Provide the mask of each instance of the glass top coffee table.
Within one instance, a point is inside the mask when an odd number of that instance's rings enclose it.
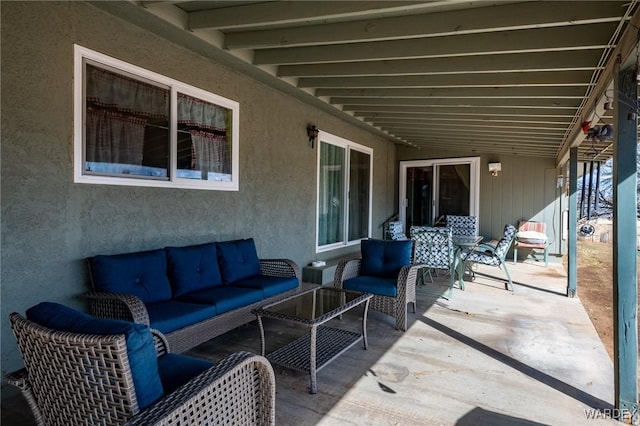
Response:
[[[303,336],[267,355],[270,362],[281,366],[310,374],[310,393],[317,393],[316,375],[318,371],[358,342],[363,341],[364,349],[367,349],[366,324],[369,302],[373,295],[366,293],[354,292],[336,288],[319,286],[310,290],[264,306],[253,311],[258,320],[261,336],[261,354],[265,356],[265,336],[262,318],[271,318],[299,324],[309,327],[309,334]],[[358,306],[364,304],[361,333],[325,326],[323,324]]]

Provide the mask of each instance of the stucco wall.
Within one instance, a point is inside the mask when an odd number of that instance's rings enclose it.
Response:
[[[505,223],[510,223],[517,226],[519,220],[528,220],[541,221],[547,223],[547,234],[553,242],[550,248],[550,253],[561,253],[561,236],[560,221],[562,208],[558,199],[561,190],[557,188],[557,173],[554,159],[508,155],[481,155],[470,150],[465,152],[436,152],[425,149],[418,150],[400,147],[398,151],[398,161],[425,159],[481,156],[480,173],[480,235],[497,239],[501,237]],[[502,170],[496,178],[488,172],[488,162],[500,162]]]
[[[395,147],[382,138],[310,106],[250,78],[116,18],[88,4],[76,2],[2,2],[1,14],[2,58],[1,101],[2,149],[2,240],[1,244],[2,374],[22,365],[7,319],[9,312],[21,312],[44,299],[84,308],[83,302],[78,296],[89,289],[84,259],[95,254],[117,253],[238,238],[254,237],[260,257],[286,257],[303,266],[313,260],[338,256],[337,252],[315,255],[316,150],[309,147],[305,129],[309,122],[328,132],[374,148],[373,237],[381,236],[380,224],[396,210],[394,196],[397,187]],[[73,47],[75,43],[240,102],[240,192],[229,192],[73,184]]]

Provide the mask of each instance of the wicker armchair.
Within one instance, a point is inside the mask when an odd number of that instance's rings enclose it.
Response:
[[[11,325],[24,359],[25,368],[5,376],[7,381],[22,391],[39,425],[67,425],[90,424],[115,425],[214,424],[237,425],[275,425],[275,381],[272,367],[264,357],[245,352],[235,353],[197,375],[143,410],[139,409],[124,335],[90,335],[50,330],[13,312],[10,316]],[[180,355],[166,355],[168,348],[166,340],[160,333],[154,333],[154,341],[159,355],[187,358]]]
[[[368,277],[368,274],[363,273],[363,264],[367,259],[344,259],[339,262],[334,277],[334,287],[373,293],[373,297],[370,301],[369,308],[394,317],[396,322],[396,330],[407,331],[407,303],[413,303],[413,310],[415,314],[416,292],[416,284],[418,272],[424,265],[411,265],[411,241],[395,241],[391,240],[384,243],[390,247],[395,244],[408,245],[408,257],[405,266],[400,267],[398,272],[392,279],[395,284],[395,296],[382,294],[376,291],[375,285],[368,287],[355,287],[345,286],[345,281],[358,277]],[[367,239],[361,242],[363,248]],[[367,257],[364,249],[362,257]],[[390,278],[382,278],[383,281]],[[374,276],[375,280],[380,278]]]

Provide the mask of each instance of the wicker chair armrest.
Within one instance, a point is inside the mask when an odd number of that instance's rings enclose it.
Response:
[[[10,373],[5,374],[5,378],[8,383],[22,390],[30,388],[28,380],[28,374],[26,368],[21,369]]]
[[[192,424],[234,424],[275,425],[275,376],[270,363],[264,357],[247,352],[237,352],[227,357],[212,367],[157,402],[152,406],[130,419],[127,425]],[[228,417],[233,413],[233,418]]]
[[[144,304],[138,297],[128,294],[98,292],[87,292],[82,297],[89,299],[92,315],[101,318],[117,319],[150,325],[150,322],[147,310]]]
[[[343,281],[360,275],[361,265],[361,259],[343,259],[338,262],[335,273],[333,286],[337,288],[343,288]]]
[[[21,369],[10,373],[5,374],[4,379],[10,384],[18,388],[27,401],[27,402],[38,425],[44,425],[44,420],[33,391],[26,368]]]
[[[301,276],[302,276],[300,267],[293,261],[289,259],[259,259],[262,273],[263,275],[285,277],[297,277],[299,284],[301,281]]]
[[[421,264],[413,264],[411,265],[403,266],[398,274],[397,285],[398,294],[406,294],[406,288],[411,286],[415,287],[419,271],[426,266]]]
[[[155,346],[157,355],[159,357],[166,354],[171,353],[169,343],[164,334],[157,330],[152,328],[151,331]]]

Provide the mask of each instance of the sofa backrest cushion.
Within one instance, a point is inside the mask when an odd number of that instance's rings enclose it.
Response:
[[[261,268],[255,245],[254,238],[247,239],[221,242],[216,243],[218,250],[218,260],[224,284],[231,284],[238,281],[256,276],[261,275]]]
[[[362,256],[361,267],[361,275],[384,277],[397,277],[399,272],[402,267],[411,264],[412,240],[384,240],[368,239],[361,241],[361,252]]]
[[[128,359],[139,408],[143,409],[162,397],[164,393],[159,373],[156,351],[152,335],[148,326],[125,321],[96,318],[66,306],[57,303],[43,302],[27,310],[26,315],[29,320],[53,330],[92,335],[125,335]]]
[[[113,255],[98,255],[89,259],[91,279],[94,290],[102,292],[132,294],[138,297],[145,303],[153,303],[168,300],[173,296],[168,278],[166,256],[164,249],[155,250]]]
[[[215,243],[206,243],[208,244],[195,245],[183,247],[166,247],[168,272],[173,291],[174,296],[179,296],[191,292],[222,285],[222,279],[218,265],[217,252]]]

